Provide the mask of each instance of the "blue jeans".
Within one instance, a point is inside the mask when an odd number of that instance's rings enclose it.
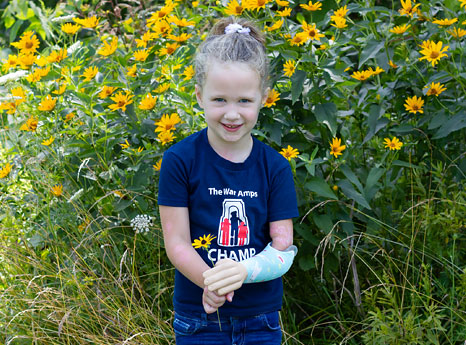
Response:
[[[173,324],[177,345],[199,345],[203,344],[222,345],[256,345],[260,344],[275,345],[280,345],[282,334],[279,322],[279,315],[277,311],[249,317],[222,317],[220,313],[221,331],[220,328],[217,313],[205,314],[206,313],[194,315],[175,312],[175,316]]]

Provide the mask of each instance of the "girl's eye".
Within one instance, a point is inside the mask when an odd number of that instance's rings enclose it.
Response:
[[[248,99],[242,99],[241,98],[240,103],[247,103],[252,102]]]
[[[225,100],[222,98],[215,98],[214,101],[217,102],[222,102]]]

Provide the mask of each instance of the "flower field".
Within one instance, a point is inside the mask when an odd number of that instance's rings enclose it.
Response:
[[[164,252],[157,202],[158,174],[165,149],[205,126],[202,110],[196,103],[193,54],[218,17],[235,16],[253,19],[266,34],[271,69],[270,92],[253,134],[288,158],[294,174],[300,213],[294,223],[295,241],[299,251],[292,268],[284,277],[285,291],[281,320],[284,331],[283,344],[465,344],[466,335],[466,0],[338,0],[308,1],[301,0],[143,1],[10,1],[0,5],[0,344],[174,344],[172,321],[173,268]]]

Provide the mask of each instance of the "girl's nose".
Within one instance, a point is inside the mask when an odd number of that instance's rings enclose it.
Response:
[[[226,110],[224,116],[225,119],[231,120],[235,120],[239,118],[240,116],[238,111],[235,106],[231,105]]]

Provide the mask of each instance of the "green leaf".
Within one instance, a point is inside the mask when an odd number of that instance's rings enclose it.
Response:
[[[337,124],[336,117],[337,119],[337,106],[333,103],[326,103],[322,104],[317,104],[314,111],[316,119],[321,123],[326,125],[332,133],[332,136],[336,136]]]
[[[313,217],[314,222],[319,229],[324,233],[326,234],[330,233],[333,228],[334,225],[331,217],[327,214],[320,215],[314,214]]]
[[[5,15],[4,24],[5,28],[8,29],[16,22],[15,18],[9,14],[6,17]],[[11,40],[10,42],[12,42]]]
[[[371,40],[364,49],[361,54],[359,61],[358,69],[360,69],[363,64],[368,60],[375,57],[380,50],[384,47],[385,43],[384,41]]]
[[[18,31],[21,26],[23,22],[22,20],[16,20],[12,28],[10,30],[10,42],[14,42],[17,36]]]
[[[421,167],[417,165],[411,164],[408,162],[398,160],[394,160],[396,161],[393,161],[392,165],[416,169],[421,169]]]
[[[342,165],[340,168],[343,173],[348,179],[352,183],[357,186],[357,187],[362,194],[363,190],[363,187],[357,176],[354,173],[347,165]]]
[[[301,70],[296,70],[294,74],[293,74],[291,78],[292,84],[291,95],[292,93],[292,102],[293,104],[298,100],[301,95],[304,86],[304,82],[306,79],[306,72]]]
[[[446,121],[439,129],[433,137],[433,139],[438,139],[443,138],[447,136],[451,133],[466,127],[466,112],[461,112],[463,113],[457,114],[455,115]]]
[[[360,205],[366,208],[371,209],[370,205],[368,203],[364,197],[363,195],[356,191],[351,183],[347,180],[341,180],[338,184],[342,191],[349,199],[354,200]]]
[[[370,170],[366,180],[366,184],[365,188],[371,187],[376,184],[383,174],[384,174],[385,170],[385,169],[374,167]]]
[[[316,193],[317,195],[328,198],[336,200],[338,200],[337,196],[335,195],[325,180],[319,177],[312,177],[309,182],[305,183],[305,188]]]

